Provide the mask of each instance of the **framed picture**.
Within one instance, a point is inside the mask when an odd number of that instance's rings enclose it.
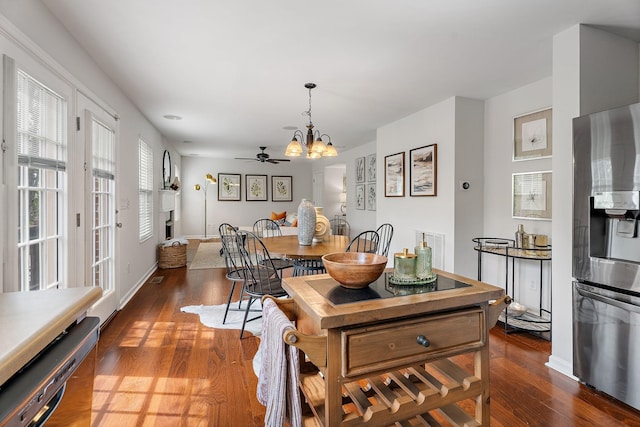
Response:
[[[355,165],[356,177],[355,181],[358,183],[365,182],[365,157],[360,157],[355,159]]]
[[[253,175],[245,174],[245,186],[246,190],[245,201],[268,201],[267,175]]]
[[[410,150],[410,196],[437,196],[437,143],[430,145]]]
[[[218,173],[218,200],[223,201],[241,201],[241,174],[234,174]]]
[[[371,154],[366,156],[365,164],[366,172],[366,181],[369,182],[375,182],[376,180],[376,172],[377,174],[376,166],[376,154]]]
[[[404,189],[404,161],[405,153],[401,152],[393,155],[385,156],[385,163],[384,167],[385,175],[385,197],[404,197],[405,194]]]
[[[514,173],[512,176],[512,195],[513,217],[527,219],[548,220],[552,220],[552,175],[551,171],[540,171],[542,172],[520,173]]]
[[[364,210],[365,208],[365,185],[363,184],[359,184],[355,186],[356,192],[355,190],[356,198],[356,209],[359,210]]]
[[[548,157],[552,156],[552,108],[542,110],[515,117],[514,120],[514,146],[513,159],[514,161]]]
[[[272,176],[272,201],[292,201],[292,176]]]
[[[366,206],[367,210],[371,211],[375,211],[376,209],[376,184],[374,183],[368,183],[367,182],[365,191],[366,193]]]

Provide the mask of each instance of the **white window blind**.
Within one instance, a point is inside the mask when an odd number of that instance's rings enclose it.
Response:
[[[62,268],[65,264],[63,247],[65,210],[63,201],[66,188],[67,124],[67,100],[21,70],[17,71],[16,127],[18,168],[18,271],[19,290],[26,291],[45,289],[59,286],[63,276]]]
[[[141,138],[139,140],[139,236],[140,242],[152,237],[153,215],[153,154],[150,146]]]

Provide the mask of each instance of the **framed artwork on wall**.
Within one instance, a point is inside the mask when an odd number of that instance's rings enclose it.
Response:
[[[405,152],[385,156],[385,163],[384,167],[385,175],[385,197],[404,197],[405,194],[404,189],[404,158]]]
[[[376,161],[376,154],[371,154],[366,156],[365,165],[366,171],[365,176],[366,174],[366,182],[375,182],[376,180],[376,172],[377,174],[376,166],[377,168]]]
[[[358,183],[365,182],[365,157],[359,157],[355,159],[355,182]]]
[[[358,184],[355,188],[356,202],[356,206],[355,206],[357,210],[364,210],[365,208],[365,185],[363,184]]]
[[[376,209],[376,184],[374,183],[368,183],[367,182],[365,191],[366,193],[366,206],[367,210],[371,211],[375,211]]]
[[[241,201],[241,174],[236,174],[218,173],[218,200],[223,201]]]
[[[523,115],[514,118],[514,144],[513,161],[526,160],[548,157],[552,156],[552,108],[537,111]]]
[[[430,145],[410,150],[410,196],[437,196],[437,143]]]
[[[552,220],[552,175],[551,171],[539,171],[541,172],[521,173],[514,173],[512,176],[512,214],[514,218],[532,219],[541,220]]]
[[[267,201],[268,199],[267,175],[253,175],[245,174],[245,183],[246,193],[245,197],[246,201]]]
[[[292,176],[272,176],[272,201],[292,201]]]

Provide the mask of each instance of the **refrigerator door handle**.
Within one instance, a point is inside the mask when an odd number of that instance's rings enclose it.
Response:
[[[596,300],[606,304],[611,305],[629,312],[640,313],[640,307],[613,298],[607,297],[597,293],[591,292],[581,288],[576,288],[579,294],[582,296]]]

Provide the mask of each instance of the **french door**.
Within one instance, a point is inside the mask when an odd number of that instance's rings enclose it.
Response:
[[[68,111],[72,93],[71,87],[36,64],[27,60],[20,65],[6,54],[3,58],[3,83],[4,93],[2,161],[2,197],[1,202],[3,215],[1,229],[3,254],[3,290],[27,292],[67,286],[75,281],[74,270],[69,267],[69,260],[73,258],[73,249],[68,240],[70,226],[69,219],[69,206],[74,203],[68,189],[70,170]]]
[[[21,56],[20,62],[4,54],[2,74],[4,92],[0,173],[0,206],[2,213],[0,224],[0,252],[4,261],[0,267],[3,291],[35,291],[53,288],[96,286],[103,288],[103,298],[90,310],[104,321],[118,308],[118,290],[115,285],[116,241],[115,194],[117,126],[114,116],[52,73],[26,56]]]
[[[96,286],[102,288],[103,296],[90,310],[90,315],[99,316],[102,323],[117,310],[119,298],[115,277],[116,267],[116,210],[115,206],[116,194],[116,121],[112,115],[106,112],[79,91],[77,101],[77,123],[79,146],[84,148],[84,171],[83,192],[85,196],[84,211],[84,226],[79,229],[77,245],[84,248],[85,286]]]

